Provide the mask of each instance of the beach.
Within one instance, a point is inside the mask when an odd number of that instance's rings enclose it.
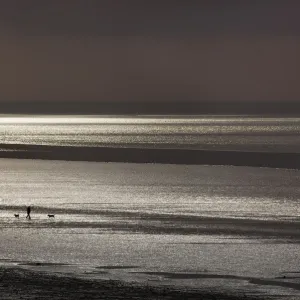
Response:
[[[0,243],[1,288],[9,299],[34,299],[32,295],[44,292],[43,297],[70,299],[85,297],[92,299],[109,299],[113,289],[112,299],[126,297],[140,299],[154,295],[159,299],[231,299],[300,299],[298,272],[300,247],[299,222],[298,215],[300,208],[297,201],[300,191],[297,187],[300,176],[299,171],[286,169],[222,166],[158,164],[109,163],[74,161],[15,159],[1,158],[0,163],[0,186],[1,190],[0,209],[0,239],[6,243]],[[27,205],[32,205],[31,220],[25,218]],[[67,286],[72,286],[71,291],[75,289],[76,298]],[[49,218],[47,214],[53,214],[55,218]],[[20,214],[18,219],[13,214]]]
[[[300,299],[299,265],[300,257],[299,152],[298,132],[300,125],[299,118],[215,117],[120,117],[38,116],[4,117],[0,118],[0,132],[3,137],[0,154],[0,241],[1,299],[130,299]],[[31,219],[26,218],[27,206],[31,206]]]

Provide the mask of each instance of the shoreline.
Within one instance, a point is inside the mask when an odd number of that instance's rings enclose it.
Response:
[[[247,299],[249,300],[268,299],[257,296],[242,294],[233,294],[200,290],[185,289],[180,289],[173,286],[158,286],[134,283],[127,283],[119,281],[109,280],[84,279],[73,276],[58,275],[35,271],[27,270],[16,267],[4,267],[0,266],[0,292],[1,298],[14,300],[25,299],[63,300],[72,299],[154,299],[211,299],[230,300]]]
[[[71,146],[28,145],[26,144],[0,144],[0,158],[32,159],[53,160],[78,161],[103,162],[145,163],[174,164],[197,165],[225,165],[238,166],[261,167],[295,169],[300,169],[300,153],[274,152],[261,152],[221,150],[176,149],[137,148],[97,147]]]

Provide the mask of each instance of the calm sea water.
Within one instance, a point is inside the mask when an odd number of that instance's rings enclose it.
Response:
[[[153,147],[219,149],[250,150],[300,152],[300,118],[276,118],[224,116],[213,117],[206,116],[180,117],[176,116],[170,117],[143,116],[139,117],[105,117],[53,116],[48,117],[38,116],[34,117],[30,116],[13,117],[4,115],[0,119],[0,131],[1,143],[43,144],[52,145],[112,146],[121,147],[135,146],[142,147]]]
[[[167,284],[197,288],[242,291],[267,295],[288,295],[289,299],[300,299],[300,282],[298,277],[300,261],[300,170],[221,166],[197,166],[146,164],[76,162],[0,159],[0,262],[4,265],[16,265],[28,268],[63,274],[74,274],[87,278],[117,279],[155,284]],[[89,117],[13,118],[1,118],[0,130],[5,133],[3,142],[22,143],[86,145],[152,145],[156,147],[221,147],[221,139],[227,141],[223,147],[249,149],[265,149],[275,142],[275,150],[297,151],[297,135],[299,119],[225,118],[159,118],[155,117],[127,118],[103,118]],[[27,205],[32,205],[32,220],[25,219]],[[255,145],[248,141],[255,137],[259,142]],[[48,213],[55,214],[55,218],[48,219]],[[284,144],[285,138],[290,138],[291,143]],[[249,134],[247,129],[252,128],[253,134]],[[19,218],[14,217],[15,213],[21,214]],[[152,138],[160,142],[149,142]],[[215,140],[211,145],[209,139]]]

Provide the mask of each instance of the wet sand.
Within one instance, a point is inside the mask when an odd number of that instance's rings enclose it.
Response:
[[[0,144],[0,158],[34,159],[60,160],[73,161],[118,162],[143,163],[179,164],[196,165],[222,165],[243,166],[264,167],[283,168],[300,169],[300,153],[269,152],[231,151],[200,150],[192,149],[172,149],[138,148],[97,147],[61,146],[33,145],[17,144]]]
[[[19,225],[23,228],[79,228],[107,230],[118,232],[153,234],[193,235],[191,234],[204,235],[213,235],[218,236],[222,235],[241,236],[260,238],[271,238],[273,243],[278,239],[288,239],[289,242],[300,243],[300,222],[299,218],[295,219],[294,218],[283,220],[268,220],[237,218],[184,215],[176,215],[160,213],[147,213],[130,211],[114,210],[103,210],[68,209],[68,214],[86,215],[85,214],[99,216],[100,222],[79,221],[57,222],[49,222],[49,219],[40,220],[34,223],[24,223],[19,221],[15,226]],[[44,207],[34,206],[34,213],[47,214],[50,208]],[[0,210],[22,210],[25,206],[10,206],[0,206]],[[58,217],[66,212],[61,208],[51,208],[51,212]],[[104,217],[108,219],[103,221]],[[118,223],[117,220],[123,220]]]
[[[13,300],[30,299],[56,300],[77,299],[134,299],[192,299],[213,300],[218,299],[222,300],[255,299],[269,299],[267,298],[260,298],[255,296],[240,294],[233,295],[215,292],[209,292],[193,290],[179,290],[174,287],[158,287],[135,284],[125,283],[117,281],[93,280],[88,280],[72,277],[60,276],[38,272],[34,272],[18,268],[0,268],[0,293],[1,299]]]

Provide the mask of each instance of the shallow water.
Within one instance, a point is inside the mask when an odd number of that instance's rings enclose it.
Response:
[[[62,220],[96,221],[99,214],[103,220],[103,212],[115,212],[115,217],[124,218],[131,212],[154,214],[186,215],[239,218],[281,220],[298,219],[300,214],[300,189],[299,185],[300,171],[283,169],[219,166],[192,166],[140,164],[73,162],[26,160],[0,159],[0,186],[1,190],[0,209],[6,223],[17,224],[10,217],[12,212],[24,214],[26,205],[32,205],[36,220],[43,220],[47,213],[56,213],[63,216]],[[23,218],[17,221],[22,224]]]
[[[107,278],[146,282],[153,284],[172,284],[203,288],[234,289],[271,294],[286,294],[299,296],[299,278],[300,246],[299,217],[300,211],[298,186],[300,171],[279,169],[219,166],[200,166],[106,163],[73,162],[0,159],[0,240],[0,258],[3,264],[66,274],[70,273],[89,278]],[[30,221],[25,219],[26,205],[32,205],[32,217]],[[282,286],[286,282],[295,284],[292,289]],[[47,213],[54,213],[56,218],[48,219]],[[258,278],[264,281],[257,283],[252,280]],[[19,213],[21,218],[15,218],[13,213]],[[186,274],[180,277],[177,272]]]

